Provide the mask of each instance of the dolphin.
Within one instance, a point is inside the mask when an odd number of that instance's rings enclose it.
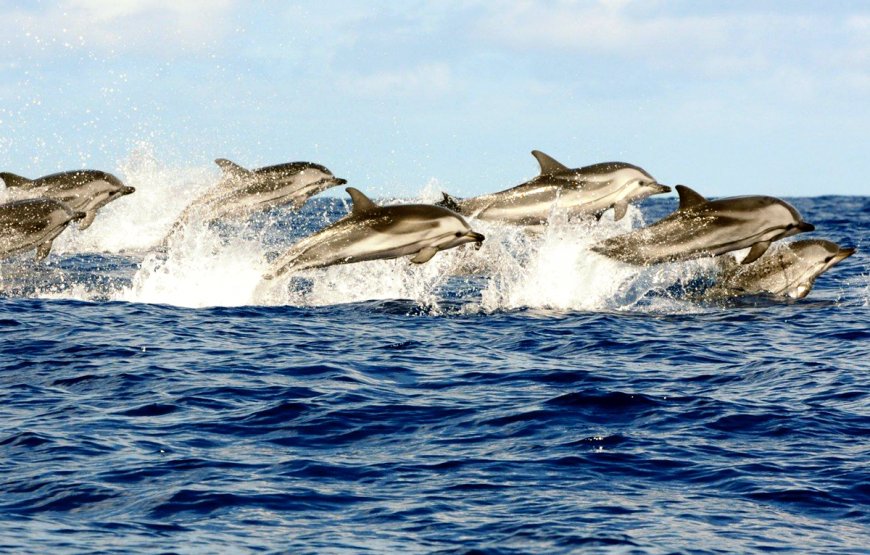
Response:
[[[379,207],[356,188],[346,188],[354,204],[351,214],[293,245],[289,251],[272,262],[263,278],[269,280],[287,273],[316,268],[374,260],[391,259],[413,254],[412,263],[421,264],[429,261],[437,252],[473,242],[480,244],[485,239],[482,234],[474,232],[461,216],[443,207],[416,204]]]
[[[686,186],[676,185],[680,200],[678,209],[662,220],[644,228],[600,242],[591,249],[616,260],[636,265],[647,265],[686,260],[716,255],[751,247],[741,264],[749,264],[764,254],[773,241],[816,229],[813,225],[803,221],[799,212],[787,202],[769,196],[750,196],[726,198],[711,201]]]
[[[744,266],[737,264],[732,257],[722,257],[719,261],[721,274],[716,284],[705,292],[704,297],[723,297],[766,294],[799,299],[806,297],[810,292],[817,277],[856,252],[856,248],[842,248],[832,241],[814,239],[786,243],[768,253],[755,264]]]
[[[527,182],[502,192],[464,199],[454,198],[443,192],[444,198],[439,204],[467,217],[523,225],[541,225],[547,222],[552,207],[557,203],[559,207],[567,210],[570,216],[592,214],[599,217],[609,208],[614,208],[614,220],[621,220],[625,215],[629,204],[656,194],[670,192],[670,187],[658,184],[654,178],[642,168],[624,162],[607,162],[575,169],[570,169],[542,152],[535,150],[531,152],[540,165],[540,175]]]
[[[308,162],[293,162],[250,170],[242,167],[227,159],[218,159],[214,161],[223,171],[222,178],[216,189],[199,198],[186,208],[182,219],[195,213],[203,215],[208,222],[223,218],[239,218],[260,211],[291,203],[294,209],[298,209],[311,197],[330,188],[347,183],[345,179],[337,178],[324,166]]]
[[[49,175],[33,180],[8,172],[0,173],[13,199],[38,198],[52,198],[66,203],[74,210],[84,211],[86,215],[77,227],[82,230],[87,229],[93,222],[99,209],[118,198],[135,192],[135,188],[124,185],[116,176],[102,171],[94,170],[74,170]]]
[[[47,198],[38,198],[15,201],[0,205],[0,259],[5,259],[18,253],[37,248],[36,260],[42,260],[49,254],[53,240],[73,221],[81,220],[87,217],[87,212],[73,210],[69,205],[59,200]]]

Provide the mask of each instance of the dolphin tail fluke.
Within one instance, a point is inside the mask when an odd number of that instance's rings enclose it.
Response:
[[[224,177],[235,178],[249,177],[253,175],[253,172],[227,159],[220,158],[215,160],[215,163],[222,169]]]
[[[31,184],[32,180],[13,173],[7,172],[0,172],[0,177],[4,182],[7,188],[25,187]]]
[[[742,260],[741,264],[744,265],[749,264],[753,262],[759,258],[767,251],[772,242],[766,241],[754,244],[751,248],[747,256]]]
[[[52,241],[48,241],[43,243],[37,248],[35,258],[36,261],[40,261],[46,258],[50,253],[52,245]]]

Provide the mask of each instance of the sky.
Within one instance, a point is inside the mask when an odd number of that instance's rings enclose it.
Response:
[[[518,185],[538,172],[530,150],[540,149],[572,168],[610,160],[638,164],[664,184],[686,184],[709,196],[756,194],[791,196],[870,193],[870,3],[863,1],[750,0],[420,0],[416,1],[62,0],[53,2],[0,0],[0,169],[32,177],[80,167],[117,171],[133,156],[146,150],[164,165],[204,168],[223,156],[250,168],[300,160],[319,162],[372,196],[414,194],[429,184],[463,197]]]

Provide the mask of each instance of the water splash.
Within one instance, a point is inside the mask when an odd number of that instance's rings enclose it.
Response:
[[[264,256],[265,250],[259,242],[243,233],[233,235],[230,240],[223,237],[218,227],[205,225],[198,221],[191,221],[183,234],[176,234],[170,243],[167,252],[154,252],[147,254],[132,279],[132,285],[117,295],[118,300],[167,304],[190,307],[221,306],[239,306],[253,304],[253,292],[265,268]]]
[[[486,235],[487,239],[479,250],[469,246],[442,252],[425,265],[414,265],[405,259],[369,262],[308,271],[274,286],[264,287],[254,294],[255,301],[262,304],[316,306],[389,299],[407,299],[438,312],[439,303],[450,290],[464,289],[462,312],[489,312],[527,308],[566,310],[633,310],[675,312],[696,311],[700,308],[665,293],[669,288],[715,271],[713,261],[700,261],[647,268],[632,267],[609,259],[590,250],[598,241],[643,225],[641,212],[632,206],[627,218],[615,223],[609,215],[600,220],[569,221],[565,214],[553,211],[550,225],[533,230],[487,222],[471,221],[472,228]],[[655,292],[661,293],[656,301],[640,304]]]
[[[857,295],[859,303],[864,307],[870,307],[870,273],[864,273],[847,280],[844,282],[848,289],[854,288],[858,291],[858,295]]]
[[[59,254],[94,252],[120,253],[129,251],[143,253],[160,243],[183,209],[217,181],[216,171],[210,167],[174,167],[163,164],[156,158],[150,145],[144,143],[139,145],[121,165],[117,174],[126,184],[137,188],[135,193],[114,201],[100,210],[92,226],[84,231],[73,228],[57,238],[52,251]]]

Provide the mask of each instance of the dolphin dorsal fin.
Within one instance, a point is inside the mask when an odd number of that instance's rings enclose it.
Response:
[[[676,189],[679,195],[679,209],[689,209],[707,201],[707,199],[692,189],[684,185],[676,185],[675,189]]]
[[[225,177],[244,177],[251,176],[253,172],[227,159],[220,158],[215,160],[215,162],[222,170]]]
[[[18,175],[13,173],[5,172],[0,173],[0,177],[4,182],[7,188],[23,187],[32,183],[32,180]]]
[[[346,190],[351,197],[353,204],[353,213],[357,214],[375,209],[377,205],[363,193],[357,189],[350,187],[346,188]]]
[[[546,154],[537,150],[533,150],[532,154],[537,160],[541,168],[540,175],[550,175],[570,171],[570,169]]]
[[[452,197],[447,192],[442,192],[443,198],[440,202],[436,203],[436,206],[440,206],[448,209],[457,213],[461,210],[456,198]]]

